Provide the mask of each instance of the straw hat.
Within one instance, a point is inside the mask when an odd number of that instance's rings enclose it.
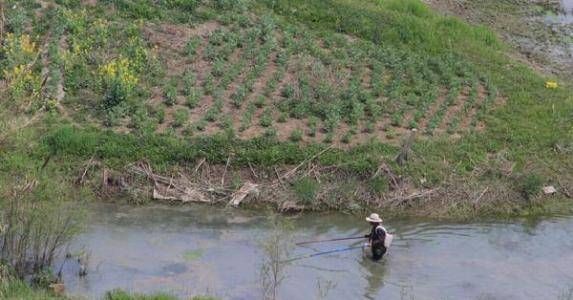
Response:
[[[367,216],[366,221],[376,223],[382,223],[383,221],[379,216],[378,214],[374,213],[373,213],[368,217]]]

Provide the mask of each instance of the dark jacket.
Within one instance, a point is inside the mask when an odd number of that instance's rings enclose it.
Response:
[[[385,254],[387,250],[384,244],[385,239],[386,235],[386,229],[381,225],[377,225],[372,227],[371,233],[365,236],[369,239],[373,258],[377,260],[381,258]]]

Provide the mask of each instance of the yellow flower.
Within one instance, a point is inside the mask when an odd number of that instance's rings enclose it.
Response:
[[[34,54],[36,51],[36,46],[35,42],[32,41],[29,35],[25,34],[20,39],[20,46],[23,52],[27,54]]]
[[[120,57],[111,61],[100,68],[99,72],[103,79],[108,84],[113,81],[117,81],[125,88],[129,90],[133,89],[138,83],[138,79],[134,73],[132,65],[128,59]]]
[[[545,88],[550,89],[554,89],[558,88],[558,83],[554,81],[547,81],[545,84]]]

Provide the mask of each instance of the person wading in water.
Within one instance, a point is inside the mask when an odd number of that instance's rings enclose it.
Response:
[[[368,238],[368,244],[371,249],[373,259],[377,260],[381,259],[387,250],[385,243],[387,232],[385,228],[381,225],[383,221],[377,213],[373,213],[365,219],[371,224],[372,228],[370,234],[365,235],[365,238]]]

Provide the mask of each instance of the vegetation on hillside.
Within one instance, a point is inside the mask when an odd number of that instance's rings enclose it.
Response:
[[[510,210],[533,203],[516,201],[538,195],[539,189],[522,190],[530,175],[541,178],[538,184],[553,184],[570,190],[570,179],[562,170],[571,165],[571,102],[568,85],[552,91],[543,88],[544,79],[523,65],[511,61],[493,33],[482,27],[469,26],[454,18],[437,15],[419,1],[368,1],[357,5],[352,1],[161,1],[100,1],[89,4],[72,0],[51,2],[9,1],[3,9],[6,16],[3,33],[2,73],[4,99],[2,112],[3,176],[40,167],[48,159],[60,165],[43,170],[66,177],[90,158],[119,170],[131,162],[147,160],[167,173],[174,167],[192,165],[205,157],[210,164],[224,164],[233,156],[233,168],[296,165],[328,147],[334,148],[317,158],[317,163],[348,173],[358,185],[372,186],[363,179],[379,175],[380,165],[388,164],[393,174],[402,175],[408,191],[467,185],[471,189],[453,190],[453,198],[474,198],[477,190],[494,184],[487,196],[495,202],[496,192],[506,191],[506,198],[514,198]],[[401,143],[415,127],[419,131],[406,164],[393,162]],[[379,197],[368,196],[365,203],[384,205],[384,194]],[[324,173],[325,181],[336,182],[340,172],[333,178]],[[382,176],[389,184],[393,178]]]

